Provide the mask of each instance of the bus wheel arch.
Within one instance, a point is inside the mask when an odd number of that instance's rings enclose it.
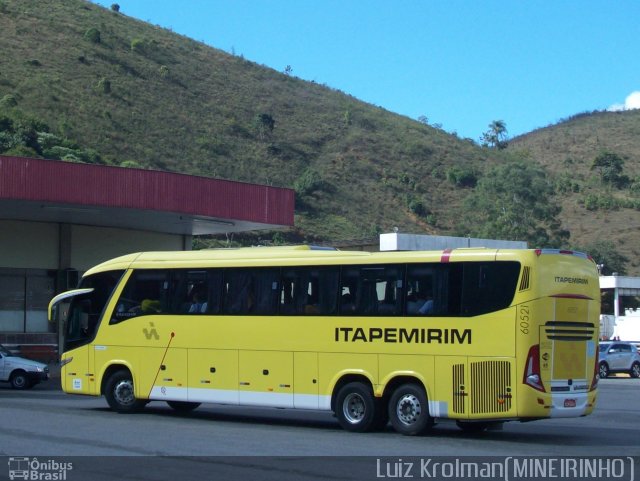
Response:
[[[120,365],[111,365],[104,373],[101,389],[110,407],[115,411],[121,413],[129,413],[141,410],[146,404],[146,400],[137,399],[135,396],[134,382],[132,373],[126,366]]]

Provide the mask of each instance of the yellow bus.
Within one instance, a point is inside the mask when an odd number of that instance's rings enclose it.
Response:
[[[462,429],[479,430],[503,421],[583,416],[592,412],[596,401],[600,296],[596,264],[585,254],[570,251],[471,249],[367,253],[303,246],[135,253],[104,262],[86,272],[77,289],[58,295],[50,302],[50,319],[59,323],[64,334],[61,380],[65,393],[104,396],[113,410],[120,412],[135,412],[151,401],[166,401],[173,409],[187,411],[208,403],[333,411],[342,428],[362,433],[391,423],[396,432],[411,435],[422,433],[439,420],[455,420]]]

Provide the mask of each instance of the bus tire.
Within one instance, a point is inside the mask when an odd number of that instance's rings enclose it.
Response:
[[[376,418],[376,405],[374,397],[370,387],[360,382],[352,382],[341,387],[337,394],[336,401],[335,414],[341,427],[346,430],[352,432],[365,432],[371,430],[374,426]]]
[[[428,400],[425,392],[423,388],[415,384],[405,384],[398,387],[393,393],[390,399],[389,406],[389,417],[394,430],[404,435],[417,435],[421,434],[434,423],[429,413]]]
[[[139,411],[146,405],[146,401],[137,399],[135,397],[134,385],[131,373],[125,369],[114,372],[108,379],[105,386],[105,397],[110,407],[115,411],[121,413],[131,413]]]
[[[176,411],[181,413],[185,413],[193,411],[202,404],[197,402],[175,401],[167,401],[167,404]]]
[[[599,376],[602,380],[603,379],[608,377],[610,372],[608,364],[606,362],[602,362],[601,364],[600,362],[598,373],[599,371]]]
[[[640,363],[636,362],[635,361],[632,365],[630,370],[629,373],[632,378],[639,378],[640,376]]]

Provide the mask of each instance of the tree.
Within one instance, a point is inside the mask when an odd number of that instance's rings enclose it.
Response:
[[[611,275],[615,273],[622,275],[627,274],[626,266],[629,262],[629,259],[621,253],[611,241],[603,240],[599,240],[585,246],[579,246],[574,249],[580,251],[590,254],[598,266],[602,275]]]
[[[496,120],[489,124],[489,130],[484,133],[481,138],[481,141],[483,145],[500,149],[506,148],[508,144],[507,139],[507,132],[506,123],[502,120]]]
[[[272,115],[265,113],[261,113],[256,115],[254,119],[254,124],[258,132],[258,135],[261,140],[263,140],[273,132],[275,125],[275,121]]]
[[[111,10],[115,12],[119,12],[120,10],[120,5],[116,3],[115,3],[110,6]]]
[[[554,188],[547,178],[546,173],[542,168],[520,161],[515,161],[492,168],[480,178],[474,192],[468,196],[464,203],[464,212],[458,230],[465,234],[486,238],[528,241],[532,247],[561,247],[569,237],[568,231],[561,229],[558,218],[561,208],[558,203],[553,201]]]
[[[94,27],[90,27],[85,33],[85,38],[90,41],[94,43],[100,43],[101,41],[101,36],[100,31],[96,28]]]
[[[604,183],[618,187],[622,187],[629,182],[628,176],[622,175],[624,164],[624,160],[618,155],[614,153],[605,151],[601,153],[595,158],[591,168],[592,171],[596,171],[599,173],[602,183]]]

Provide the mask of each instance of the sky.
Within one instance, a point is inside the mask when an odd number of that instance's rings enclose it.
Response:
[[[504,120],[511,138],[586,111],[640,108],[640,0],[595,1],[591,0],[283,0],[103,0],[94,2],[109,7],[117,1],[123,14],[143,20],[282,72],[290,65],[291,75],[338,89],[361,100],[411,118],[427,117],[429,123],[477,142],[493,120]]]

